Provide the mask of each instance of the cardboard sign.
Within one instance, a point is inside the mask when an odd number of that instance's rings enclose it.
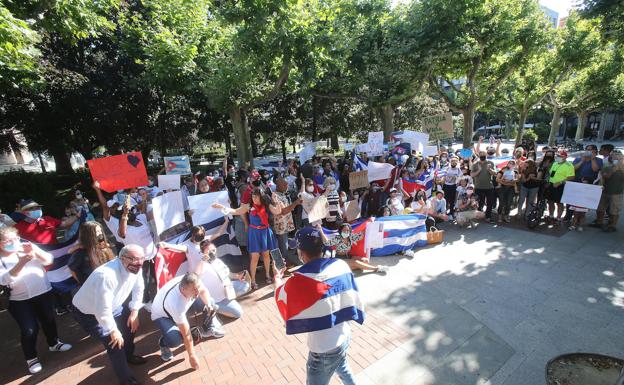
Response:
[[[180,177],[179,173],[174,175],[158,175],[158,187],[162,190],[179,190],[180,188]]]
[[[392,164],[386,163],[381,163],[369,161],[368,166],[368,179],[369,183],[378,180],[384,180],[389,178],[394,167]]]
[[[94,181],[98,181],[102,190],[108,192],[114,192],[118,190],[126,189],[135,187],[144,186],[148,184],[146,169],[140,151],[130,153],[88,160],[87,163],[92,177]]]
[[[308,214],[308,219],[311,224],[315,222],[320,221],[325,218],[329,215],[329,209],[327,200],[326,196],[322,195],[315,199],[314,203],[312,203],[312,207]]]
[[[369,150],[368,155],[374,156],[378,156],[383,155],[384,151],[383,136],[383,131],[377,132],[368,132],[368,142]]]
[[[582,183],[574,182],[566,182],[564,185],[564,191],[561,199],[561,203],[569,204],[575,206],[596,210],[598,206],[602,193],[603,186]]]
[[[156,197],[152,199],[152,205],[155,225],[158,235],[176,225],[185,221],[184,212],[183,199],[181,191],[174,191]]]
[[[189,209],[192,210],[192,221],[194,226],[205,224],[224,216],[223,212],[219,209],[212,208],[212,203],[219,203],[226,207],[230,207],[229,197],[227,191],[220,191],[213,193],[208,193],[190,196],[188,197]]]
[[[192,173],[190,163],[189,157],[185,155],[185,156],[164,157],[165,169],[167,175],[187,175]]]
[[[345,203],[345,218],[346,222],[351,222],[359,218],[360,218],[361,212],[360,208],[359,203],[357,200],[352,200]]]
[[[466,159],[471,158],[473,154],[473,150],[471,149],[464,149],[464,148],[460,150],[460,157],[464,159]]]
[[[448,112],[443,114],[423,118],[422,125],[424,131],[429,133],[430,139],[435,141],[444,139],[453,138],[453,128],[452,113]]]
[[[360,171],[356,171],[349,174],[349,187],[352,191],[359,188],[366,188],[369,186],[368,175],[368,170],[364,170]]]

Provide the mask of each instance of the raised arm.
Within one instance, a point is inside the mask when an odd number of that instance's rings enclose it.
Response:
[[[237,209],[227,208],[221,204],[217,203],[215,203],[211,206],[214,208],[224,210],[226,211],[226,215],[233,215],[244,216],[249,210],[249,205],[247,204],[243,204],[238,208]]]
[[[214,234],[208,236],[207,239],[211,242],[215,239],[219,237],[223,234],[225,233],[229,223],[229,219],[226,215],[224,218],[224,222],[218,229]]]
[[[110,209],[107,204],[102,192],[100,188],[100,185],[98,181],[94,181],[93,186],[92,186],[96,193],[99,202],[101,207],[102,207],[103,217],[105,221],[111,220],[110,219]]]

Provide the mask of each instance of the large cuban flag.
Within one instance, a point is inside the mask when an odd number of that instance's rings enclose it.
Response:
[[[36,244],[39,248],[50,253],[53,257],[53,263],[45,267],[48,280],[55,286],[57,284],[61,285],[62,283],[67,282],[70,284],[74,282],[71,271],[67,265],[71,256],[70,250],[75,250],[79,242],[79,232],[76,232],[76,234],[66,241],[54,244]],[[87,214],[83,209],[81,218],[79,219],[80,225],[87,220]]]
[[[300,268],[281,286],[275,290],[275,299],[280,313],[286,324],[286,333],[290,335],[329,329],[338,324],[349,321],[355,321],[361,324],[364,322],[364,306],[360,298],[355,280],[348,265],[343,260],[332,258],[319,258],[304,265]]]
[[[383,240],[383,247],[371,249],[370,255],[376,257],[394,255],[410,250],[427,245],[427,238],[425,222],[426,216],[421,214],[411,214],[407,215],[402,215],[376,218],[374,222],[383,222],[384,237]]]

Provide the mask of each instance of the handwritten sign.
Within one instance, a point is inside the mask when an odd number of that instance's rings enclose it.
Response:
[[[87,163],[92,177],[94,181],[98,181],[101,189],[107,192],[113,192],[124,189],[147,185],[148,182],[146,169],[140,151],[130,153],[88,160]]]
[[[352,200],[345,203],[345,219],[347,222],[351,222],[359,218],[361,214],[359,203],[357,200]]]
[[[376,156],[383,155],[384,151],[383,138],[383,130],[378,132],[369,132],[368,137],[369,155]]]
[[[180,176],[179,174],[176,174],[172,175],[158,175],[158,187],[162,190],[179,190],[180,188]]]
[[[351,172],[349,175],[349,186],[350,190],[354,190],[360,188],[367,188],[369,184],[368,177],[368,170],[363,170],[361,171]]]
[[[328,204],[326,196],[322,195],[314,199],[316,200],[312,203],[312,207],[308,214],[308,219],[311,224],[315,222],[320,221],[328,216],[329,214]]]
[[[423,118],[422,126],[424,131],[429,133],[430,139],[435,141],[449,138],[453,137],[453,126],[452,115],[451,111],[446,113]]]
[[[566,182],[564,186],[564,191],[561,199],[561,203],[565,203],[571,205],[596,210],[598,206],[602,193],[602,186],[582,183],[574,182]]]
[[[365,237],[365,249],[370,250],[370,249],[383,247],[384,230],[383,222],[370,222],[366,224]]]
[[[183,156],[164,157],[165,169],[167,175],[173,175],[175,174],[180,175],[184,175],[191,174],[191,168],[189,158],[187,155]]]

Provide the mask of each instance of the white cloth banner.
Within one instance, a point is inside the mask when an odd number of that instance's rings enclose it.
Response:
[[[563,194],[561,199],[561,203],[565,203],[571,205],[596,210],[598,206],[602,193],[602,186],[575,182],[565,182]]]
[[[155,225],[158,233],[159,234],[185,221],[182,193],[181,191],[174,191],[156,197],[152,199],[152,205]]]
[[[309,143],[305,144],[303,149],[298,153],[300,164],[304,163],[315,155],[316,151],[316,144],[314,143]]]
[[[189,209],[192,210],[192,221],[195,226],[205,224],[224,216],[222,210],[213,208],[212,203],[219,203],[226,207],[230,207],[229,197],[227,191],[221,191],[213,193],[208,193],[190,196],[188,197]]]
[[[173,175],[158,175],[158,186],[162,191],[169,190],[180,190],[180,174],[175,174]]]
[[[370,161],[368,163],[368,179],[369,183],[373,181],[380,180],[388,179],[390,176],[394,166],[388,163],[381,163]]]
[[[374,156],[378,156],[383,155],[384,150],[383,141],[383,131],[378,132],[369,132],[368,137],[369,155]]]

